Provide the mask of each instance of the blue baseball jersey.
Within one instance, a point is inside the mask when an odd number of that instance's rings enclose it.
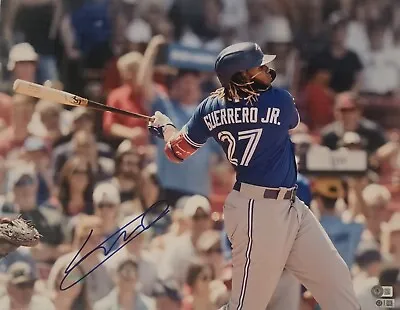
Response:
[[[290,139],[289,130],[297,126],[300,120],[298,112],[293,99],[289,92],[280,88],[271,87],[270,89],[261,93],[256,103],[250,104],[242,100],[238,102],[229,101],[212,96],[207,97],[197,108],[191,118],[182,130],[188,143],[197,148],[202,146],[210,136],[223,148],[227,158],[235,168],[237,181],[260,186],[277,188],[278,187],[294,187],[297,177],[297,169],[294,152],[294,146]]]

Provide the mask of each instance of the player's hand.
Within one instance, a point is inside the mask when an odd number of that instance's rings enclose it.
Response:
[[[158,111],[156,111],[152,119],[153,120],[149,122],[148,127],[149,130],[151,134],[162,139],[164,139],[164,131],[166,126],[171,126],[175,127],[175,126],[168,116],[165,115]]]

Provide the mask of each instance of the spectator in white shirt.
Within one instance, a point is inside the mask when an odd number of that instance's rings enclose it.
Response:
[[[211,228],[211,207],[208,199],[203,196],[195,195],[188,199],[183,209],[184,216],[188,222],[189,230],[181,236],[176,238],[173,243],[168,244],[162,261],[159,263],[158,276],[161,283],[168,288],[172,288],[180,291],[184,286],[188,268],[192,259],[196,258],[197,254],[195,246],[199,238],[203,233]]]
[[[382,228],[382,235],[381,240],[382,248],[382,252],[387,255],[392,259],[394,264],[400,265],[400,212],[395,212],[388,223],[383,223]]]
[[[368,26],[368,36],[370,44],[369,48],[369,52],[365,54],[363,58],[364,66],[363,82],[361,89],[364,92],[382,95],[395,92],[398,88],[400,83],[400,76],[395,61],[391,58],[390,49],[384,44],[385,24],[382,22],[372,22]]]

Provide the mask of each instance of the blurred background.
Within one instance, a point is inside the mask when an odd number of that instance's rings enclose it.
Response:
[[[0,24],[0,216],[21,215],[33,222],[43,236],[41,244],[33,249],[21,248],[0,261],[0,309],[65,309],[216,310],[228,300],[231,283],[231,249],[223,229],[223,203],[234,182],[233,170],[216,144],[210,141],[181,166],[168,162],[163,153],[163,143],[149,137],[146,122],[114,114],[95,112],[81,108],[69,109],[54,103],[13,94],[12,86],[14,79],[25,79],[69,92],[116,107],[150,115],[158,110],[168,115],[178,127],[183,126],[199,103],[219,85],[212,67],[218,52],[229,44],[244,41],[256,41],[266,53],[278,55],[272,66],[278,74],[274,84],[292,92],[301,115],[302,123],[292,134],[299,166],[298,196],[311,207],[352,272],[356,293],[364,309],[377,309],[370,288],[376,284],[392,286],[400,308],[400,154],[399,150],[400,116],[400,0],[52,0],[1,0]],[[171,205],[171,212],[126,246],[84,280],[64,292],[59,289],[64,271],[93,229],[86,252],[105,240],[111,252],[122,242],[110,236],[163,198]],[[298,285],[298,310],[319,309],[311,293]],[[73,282],[100,262],[102,258],[92,254],[71,276]],[[151,210],[145,219],[156,219],[158,210]],[[132,224],[125,229],[133,229],[138,225]]]

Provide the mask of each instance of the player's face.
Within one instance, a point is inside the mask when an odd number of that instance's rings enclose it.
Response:
[[[265,65],[264,66],[256,67],[248,70],[247,73],[246,73],[249,79],[254,80],[260,83],[269,85],[271,82],[271,76],[268,72],[269,68]]]

